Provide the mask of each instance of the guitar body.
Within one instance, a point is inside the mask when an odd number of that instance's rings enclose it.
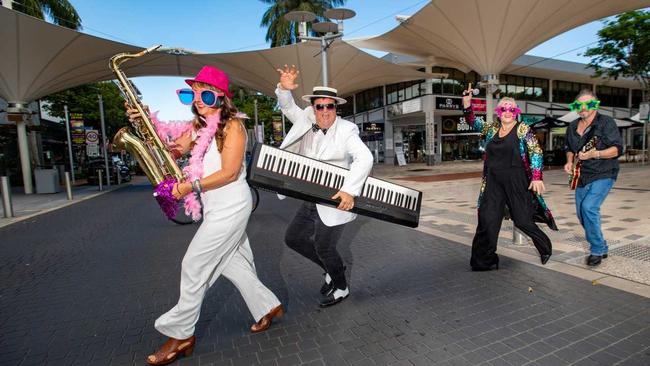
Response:
[[[571,190],[575,190],[577,188],[580,176],[581,167],[582,161],[578,159],[576,154],[574,158],[572,173],[569,178],[569,186]],[[587,142],[581,150],[583,152],[589,151],[595,148],[597,140],[596,135]]]
[[[579,180],[580,175],[581,161],[579,160],[573,164],[572,174],[570,176],[569,181],[569,185],[571,190],[575,190],[577,187]]]

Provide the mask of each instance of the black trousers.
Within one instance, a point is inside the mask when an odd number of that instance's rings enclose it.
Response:
[[[331,227],[326,226],[321,220],[318,214],[315,203],[305,202],[301,206],[287,229],[285,236],[285,242],[287,246],[324,269],[331,276],[334,287],[340,289],[345,289],[347,286],[345,275],[343,262],[336,248],[338,241],[342,235],[345,224]]]
[[[529,181],[523,168],[513,167],[508,169],[488,170],[486,188],[478,212],[478,224],[472,245],[472,251],[470,265],[475,268],[480,269],[488,268],[499,261],[496,253],[498,238],[504,215],[505,205],[509,207],[511,218],[515,226],[531,238],[540,255],[552,253],[552,245],[550,239],[535,223],[533,219],[534,211],[533,201],[534,197],[528,189]]]

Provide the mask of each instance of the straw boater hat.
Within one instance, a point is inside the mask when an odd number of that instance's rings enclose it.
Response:
[[[336,100],[338,105],[344,104],[348,101],[337,96],[337,89],[321,86],[314,86],[313,89],[312,94],[302,96],[302,100],[306,101],[311,103],[312,98],[330,98]]]

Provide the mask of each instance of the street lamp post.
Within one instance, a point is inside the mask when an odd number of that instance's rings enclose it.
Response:
[[[102,139],[103,151],[106,175],[106,183],[107,187],[111,187],[110,176],[109,166],[108,159],[107,150],[106,133],[105,122],[103,102],[103,98],[101,94],[98,94],[98,99],[100,114],[100,119],[102,135]],[[100,184],[101,186],[101,181]]]
[[[73,158],[72,145],[70,127],[70,122],[69,117],[68,106],[64,104],[64,110],[66,125],[66,130],[68,149],[69,159],[71,178],[73,184],[75,183],[74,164]]]
[[[323,14],[328,18],[338,20],[338,23],[328,22],[321,22],[312,24],[312,29],[319,33],[325,34],[324,36],[316,37],[307,36],[307,30],[306,23],[311,22],[317,18],[314,13],[306,11],[293,11],[284,15],[285,19],[292,22],[299,22],[299,39],[302,41],[319,41],[321,46],[322,74],[322,86],[328,86],[328,78],[327,49],[332,41],[343,36],[343,20],[354,17],[356,14],[353,10],[339,8],[341,9],[329,9]]]

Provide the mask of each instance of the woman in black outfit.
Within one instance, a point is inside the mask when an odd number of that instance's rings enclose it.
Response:
[[[506,97],[500,100],[495,110],[499,118],[497,122],[488,125],[481,119],[475,118],[471,106],[471,86],[464,94],[463,100],[465,117],[468,123],[485,138],[484,173],[478,203],[478,224],[472,245],[472,251],[470,263],[472,270],[483,271],[498,268],[499,259],[496,251],[499,233],[507,206],[515,226],[531,238],[540,255],[541,264],[546,264],[552,253],[551,241],[545,233],[535,224],[535,220],[547,223],[552,230],[557,230],[554,220],[541,195],[545,190],[542,179],[543,155],[532,130],[526,124],[517,122],[516,118],[520,111],[514,99]]]

